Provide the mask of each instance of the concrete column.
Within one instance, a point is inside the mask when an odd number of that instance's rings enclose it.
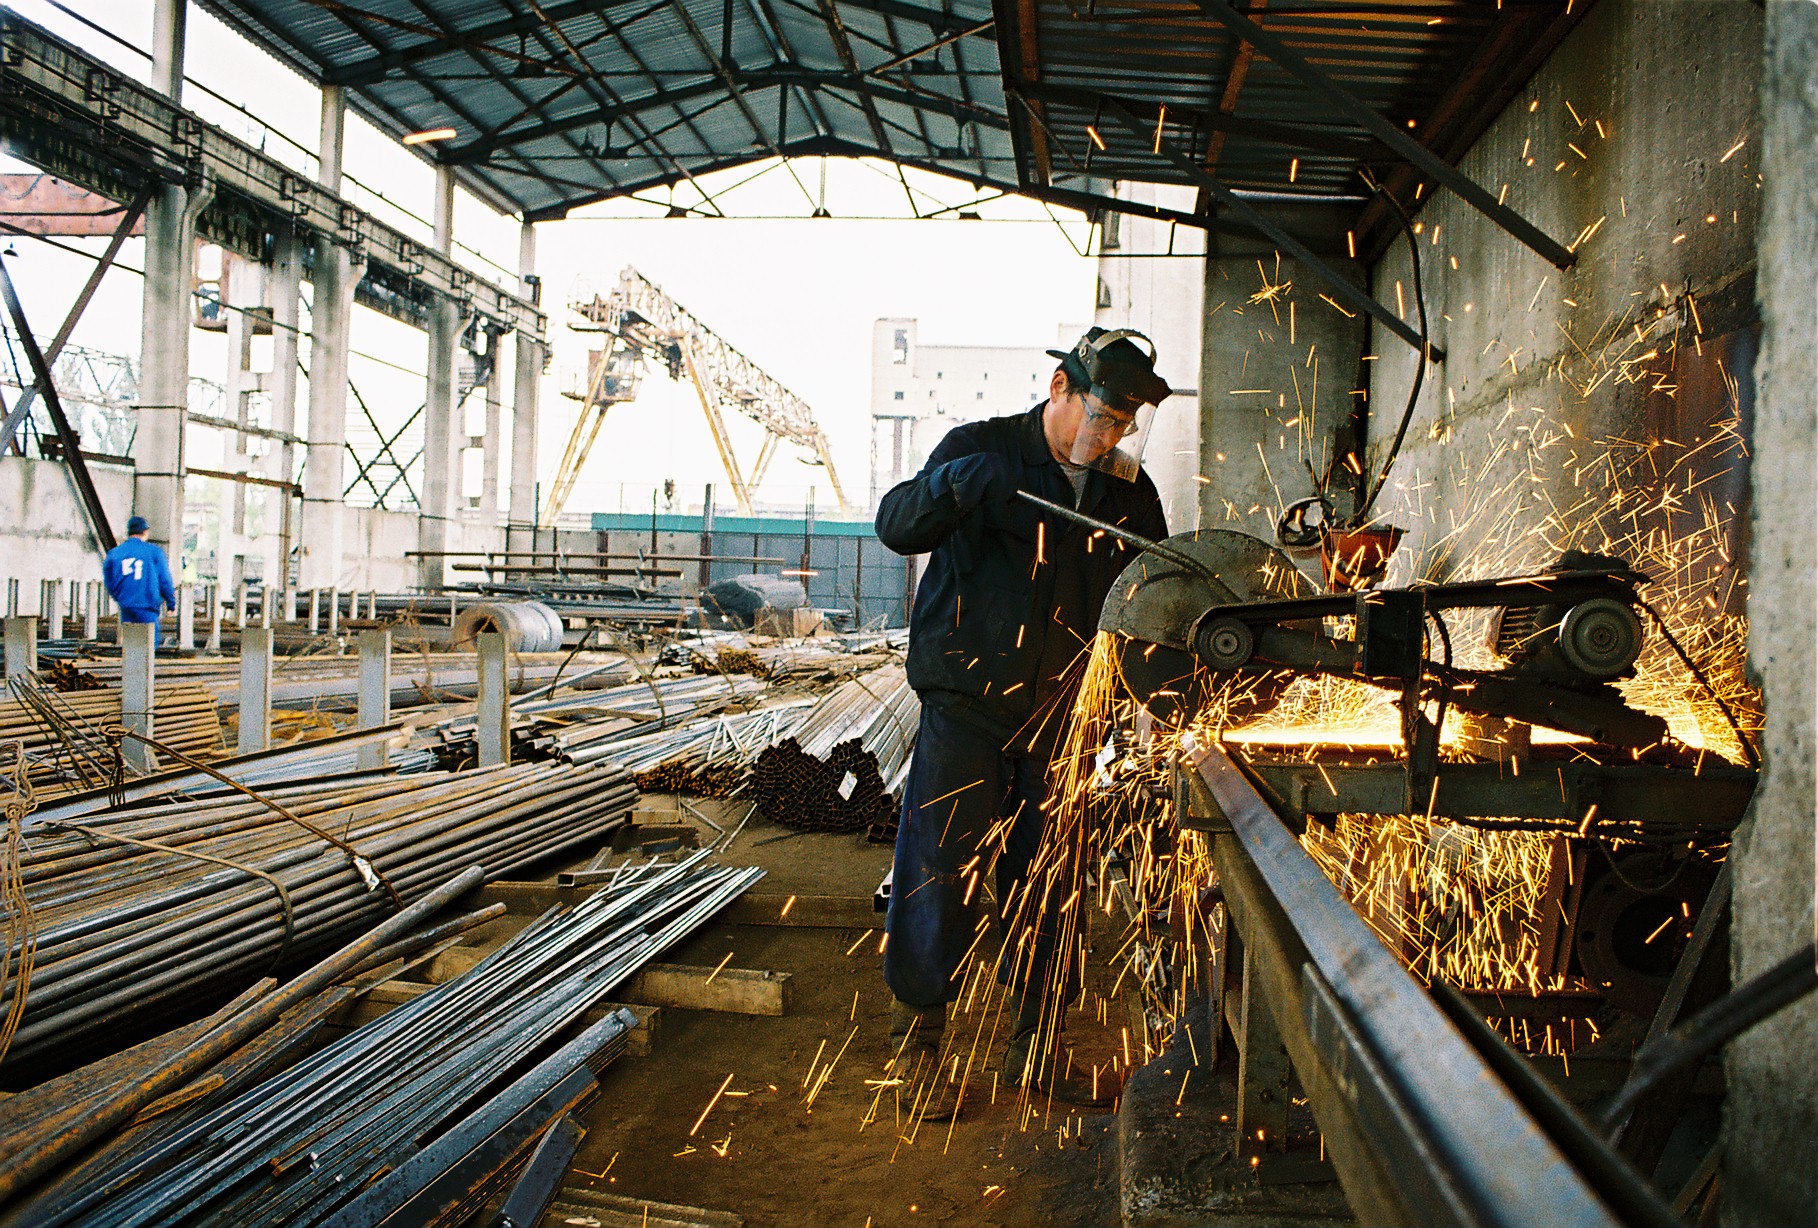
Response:
[[[438,296],[432,304],[429,323],[423,478],[419,502],[419,586],[427,591],[443,588],[450,522],[454,515],[459,482],[457,432],[464,433],[464,427],[456,421],[458,395],[457,372],[459,338],[463,323],[461,305]],[[452,250],[453,200],[453,167],[437,168],[435,211],[435,247],[446,255]]]
[[[211,653],[220,653],[222,646],[222,630],[224,618],[223,586],[218,578],[209,585],[208,596],[210,627],[206,650]]]
[[[509,515],[512,524],[534,525],[536,521],[538,411],[541,381],[545,357],[545,346],[526,333],[520,332],[515,335],[515,359]],[[528,280],[536,275],[536,246],[534,225],[526,221],[520,230],[520,274],[523,293],[529,298],[539,288]]]
[[[331,635],[337,634],[339,630],[340,612],[339,589],[336,587],[329,590],[327,607],[328,619],[327,632]]]
[[[43,581],[40,613],[45,622],[47,639],[58,640],[63,638],[62,582],[55,580]]]
[[[85,599],[83,612],[84,620],[84,638],[91,641],[98,639],[99,620],[104,594],[101,581],[90,581],[85,586]]]
[[[119,629],[122,654],[121,694],[122,728],[128,732],[155,738],[153,711],[154,701],[154,666],[157,623],[122,623]],[[122,758],[128,766],[142,773],[155,772],[157,765],[155,754],[144,744],[128,737],[122,744]]]
[[[311,635],[319,634],[321,621],[321,589],[312,587],[309,591],[308,622],[308,630]]]
[[[22,581],[16,577],[10,577],[7,582],[6,617],[14,617],[19,614],[20,596]]]
[[[240,682],[237,753],[243,755],[268,750],[270,734],[273,632],[270,627],[243,627],[240,636]]]
[[[503,333],[492,332],[488,336],[488,375],[485,389],[484,430],[482,438],[482,478],[479,509],[481,522],[490,529],[498,524],[500,508],[500,489],[499,474],[502,427],[502,408],[501,401],[503,371],[499,356]]]
[[[299,560],[299,583],[305,587],[326,587],[339,582],[343,556],[343,505],[349,337],[355,290],[364,272],[364,258],[325,237],[317,240],[313,285],[309,394],[309,419]],[[344,98],[339,86],[323,89],[320,137],[320,182],[331,190],[340,190],[345,114]]]
[[[134,509],[150,522],[150,539],[163,548],[175,567],[181,565],[185,437],[194,237],[189,221],[189,192],[181,186],[163,185],[154,191],[145,214],[145,264],[141,364],[136,432],[133,449],[137,466],[134,485]]]
[[[38,618],[30,616],[9,616],[4,621],[4,653],[6,678],[25,678],[36,671]]]
[[[1814,563],[1818,542],[1818,391],[1818,297],[1813,294],[1813,270],[1818,263],[1818,4],[1773,3],[1765,6],[1765,67],[1760,99],[1762,200],[1757,253],[1763,345],[1755,364],[1754,436],[1749,449],[1754,508],[1748,595],[1750,673],[1762,683],[1765,713],[1762,743],[1765,771],[1729,854],[1734,877],[1731,970],[1735,983],[1755,977],[1814,938],[1814,810],[1814,709],[1818,699],[1818,605]],[[1810,1222],[1818,1194],[1818,996],[1808,996],[1733,1040],[1723,1051],[1726,1088],[1720,1193],[1723,1224],[1752,1226]]]
[[[179,584],[174,587],[177,599],[177,646],[180,651],[191,651],[195,645],[194,604],[194,593],[190,584]]]
[[[1334,466],[1336,444],[1351,424],[1367,335],[1362,314],[1349,319],[1318,297],[1322,283],[1296,262],[1283,259],[1277,269],[1272,248],[1261,257],[1271,285],[1292,284],[1272,303],[1247,301],[1262,288],[1257,251],[1226,239],[1206,262],[1200,398],[1200,522],[1202,529],[1231,529],[1273,542],[1276,522],[1286,505],[1314,493],[1308,467],[1323,475]],[[1329,262],[1365,284],[1361,266],[1336,258]],[[1336,509],[1342,515],[1351,510],[1347,487]],[[1187,524],[1184,511],[1174,519]]]
[[[478,702],[477,725],[478,765],[483,768],[510,763],[507,649],[507,639],[502,633],[482,632],[475,637],[478,663]]]
[[[282,231],[275,237],[271,270],[266,283],[273,324],[272,369],[267,379],[272,429],[287,434],[296,435],[301,273],[305,246],[296,232]],[[282,526],[278,575],[266,579],[282,595],[287,619],[294,591],[290,558],[293,547],[290,516],[279,516]],[[292,482],[296,477],[295,445],[282,441],[265,456],[265,476]],[[288,503],[289,493],[280,494]]]
[[[391,633],[387,630],[361,632],[359,637],[360,673],[358,700],[358,725],[362,730],[385,725],[390,719],[391,679]],[[359,748],[357,754],[357,765],[364,769],[384,768],[388,760],[388,748],[384,742],[380,742]]]
[[[151,87],[176,102],[180,102],[184,69],[188,0],[155,0],[153,19]]]

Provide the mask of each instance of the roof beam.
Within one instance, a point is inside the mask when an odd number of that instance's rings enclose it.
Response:
[[[1430,178],[1448,188],[1518,240],[1563,270],[1576,262],[1576,255],[1521,216],[1455,167],[1436,156],[1312,64],[1280,38],[1236,10],[1227,0],[1194,0],[1201,11],[1267,55],[1271,61],[1373,135]]]
[[[349,86],[372,84],[384,79],[389,73],[455,51],[490,52],[516,59],[517,53],[479,45],[498,38],[528,34],[552,24],[605,11],[642,0],[568,0],[564,3],[540,5],[540,11],[527,12],[384,52],[345,65],[323,68],[321,83]],[[940,34],[975,24],[970,19],[899,0],[836,0],[841,3],[919,23]]]
[[[1384,305],[1332,269],[1321,257],[1231,190],[1167,137],[1153,137],[1152,126],[1116,98],[1104,98],[1103,113],[1125,127],[1140,145],[1150,147],[1209,191],[1229,214],[1275,244],[1282,252],[1298,260],[1324,282],[1337,300],[1366,313],[1431,361],[1443,361],[1443,352]]]
[[[740,73],[736,79],[740,91],[791,85],[812,90],[848,90],[865,97],[947,114],[952,119],[1007,130],[1008,118],[986,108],[960,100],[915,91],[858,74],[819,71],[778,64],[762,70]],[[599,123],[614,122],[658,108],[676,105],[710,94],[727,91],[727,83],[717,78],[708,78],[690,85],[660,90],[624,101],[619,107],[593,109],[511,131],[500,132],[445,150],[441,161],[456,165],[478,163],[511,146],[540,140]],[[889,156],[889,150],[877,150],[878,155]]]

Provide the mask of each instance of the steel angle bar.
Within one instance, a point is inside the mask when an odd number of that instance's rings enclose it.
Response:
[[[1389,309],[1329,266],[1325,260],[1234,192],[1169,139],[1152,140],[1153,132],[1121,99],[1093,94],[1094,102],[1102,100],[1104,113],[1124,126],[1131,134],[1210,192],[1228,212],[1302,264],[1328,285],[1334,297],[1371,316],[1396,336],[1418,351],[1424,350],[1429,361],[1443,362],[1444,352]]]
[[[1230,824],[1231,832],[1212,836],[1213,854],[1234,926],[1255,958],[1258,979],[1325,1138],[1326,1150],[1361,1223],[1450,1225],[1510,1228],[1539,1224],[1614,1225],[1621,1222],[1560,1149],[1314,863],[1222,747],[1186,741],[1185,755]]]
[[[1505,231],[1561,269],[1571,268],[1577,256],[1514,211],[1502,204],[1492,194],[1399,129],[1303,57],[1276,34],[1242,14],[1226,0],[1194,0],[1201,11],[1268,55],[1269,59],[1433,179],[1447,187]]]
[[[526,1228],[540,1223],[547,1208],[561,1187],[569,1165],[586,1133],[586,1128],[571,1116],[565,1115],[545,1132],[524,1168],[501,1203],[497,1214],[489,1223],[489,1228]]]

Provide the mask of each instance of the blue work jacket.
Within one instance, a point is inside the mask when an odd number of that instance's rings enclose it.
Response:
[[[164,550],[147,540],[129,537],[107,553],[104,564],[104,579],[109,594],[123,610],[158,612],[164,606],[175,608],[177,598]]]

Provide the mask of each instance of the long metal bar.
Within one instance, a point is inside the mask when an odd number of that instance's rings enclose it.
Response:
[[[1230,824],[1231,833],[1212,836],[1213,852],[1236,930],[1258,957],[1257,973],[1325,1138],[1327,1152],[1362,1223],[1480,1225],[1513,1228],[1536,1224],[1617,1225],[1609,1207],[1302,849],[1287,828],[1221,747],[1194,742],[1183,746],[1192,768]]]
[[[0,258],[0,287],[16,333],[25,350],[36,381],[61,441],[65,462],[76,485],[94,533],[104,552],[110,551],[118,544],[84,459],[79,438],[65,415],[45,357],[31,331],[4,258]]]
[[[1576,255],[1495,198],[1481,186],[1417,142],[1332,79],[1276,35],[1237,10],[1226,0],[1195,0],[1200,10],[1261,50],[1276,64],[1437,182],[1444,185],[1500,227],[1562,270],[1576,263]]]
[[[67,312],[62,323],[45,352],[46,364],[56,362],[77,323],[85,311],[104,276],[111,267],[126,239],[143,214],[152,194],[152,186],[147,184],[127,207],[106,249],[91,270],[88,279]],[[27,388],[0,427],[0,454],[4,454],[12,442],[15,432],[25,420],[40,390],[35,382],[32,387]]]

